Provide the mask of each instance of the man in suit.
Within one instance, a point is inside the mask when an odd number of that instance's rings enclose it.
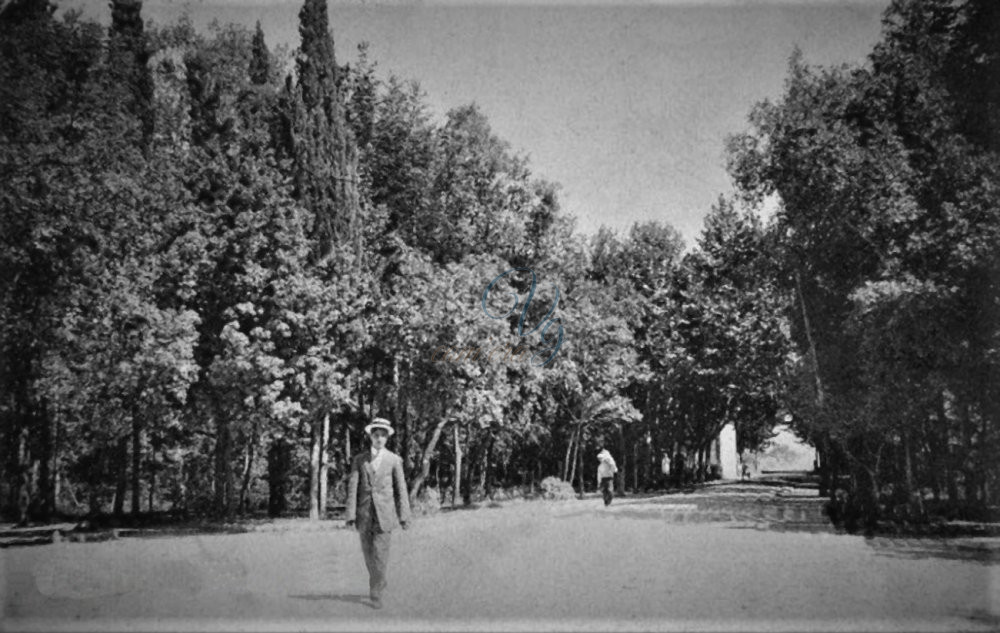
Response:
[[[399,456],[385,448],[386,441],[394,432],[388,420],[377,418],[364,428],[371,442],[370,450],[355,456],[352,461],[346,512],[346,524],[348,528],[356,526],[360,536],[362,549],[370,578],[370,595],[372,606],[382,608],[381,596],[387,584],[386,579],[391,531],[399,527],[407,529],[411,514],[402,461]]]

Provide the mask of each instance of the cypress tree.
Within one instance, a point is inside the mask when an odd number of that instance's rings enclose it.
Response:
[[[357,153],[351,133],[345,122],[344,110],[337,84],[338,68],[335,61],[334,44],[329,28],[326,0],[306,0],[300,13],[301,46],[297,58],[297,82],[286,101],[289,119],[288,152],[294,160],[294,180],[297,197],[313,215],[312,237],[316,245],[314,254],[317,259],[327,258],[335,248],[349,249],[360,259],[361,244],[360,240]]]
[[[154,88],[152,76],[148,68],[149,54],[141,14],[142,0],[111,0],[112,15],[109,52],[113,79],[125,93],[122,107],[139,120],[142,137],[142,147],[147,148],[151,140],[154,127],[154,112],[152,107]]]
[[[297,58],[297,85],[289,84],[285,102],[288,120],[288,153],[293,160],[295,195],[312,216],[310,235],[313,246],[313,261],[339,261],[339,255],[354,253],[354,270],[334,269],[336,276],[357,272],[361,253],[361,235],[359,217],[358,157],[353,137],[347,125],[338,84],[338,69],[334,53],[334,44],[329,27],[326,0],[306,0],[299,14],[301,43]],[[323,513],[325,505],[324,487],[321,482],[325,471],[323,454],[328,448],[323,446],[327,433],[328,417],[315,410],[311,426],[310,469],[310,517],[316,519]]]
[[[251,82],[256,85],[264,85],[268,83],[270,78],[270,54],[266,45],[263,33],[259,19],[256,24],[255,31],[252,41],[252,54],[249,72]]]
[[[15,24],[37,19],[50,18],[56,9],[55,5],[49,0],[12,0],[0,7],[0,23]]]

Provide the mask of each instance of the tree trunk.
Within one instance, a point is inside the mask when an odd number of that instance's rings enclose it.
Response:
[[[456,423],[453,428],[455,462],[454,466],[455,470],[452,485],[452,506],[456,508],[460,492],[462,461],[462,450],[460,440],[459,425]]]
[[[376,390],[373,383],[369,391],[368,414],[367,418],[370,421],[374,419],[374,405],[376,397]],[[372,372],[373,378],[373,382],[374,384],[374,378],[378,373],[379,367],[379,363],[377,362],[373,364]]]
[[[819,464],[818,472],[819,478],[819,496],[825,498],[833,498],[833,488],[831,484],[830,471],[829,463],[830,459],[825,441],[821,440],[815,440],[815,447]]]
[[[970,429],[971,423],[968,403],[964,407],[962,419],[963,447],[964,445],[963,458],[963,466],[965,502],[966,506],[974,503],[976,499],[976,485],[974,473],[974,468],[969,462],[970,457],[973,453],[973,447],[972,434]]]
[[[414,463],[413,448],[411,440],[413,436],[413,426],[409,411],[409,407],[405,395],[400,395],[401,404],[399,407],[399,412],[401,423],[401,437],[398,441],[398,445],[400,449],[404,465],[408,472],[414,468]]]
[[[703,479],[704,450],[702,446],[696,449],[695,456],[695,476],[694,478],[696,483],[701,483]]]
[[[322,439],[321,424],[320,420],[312,419],[310,431],[310,460],[309,483],[309,517],[311,521],[317,521],[319,518],[319,507],[321,444]]]
[[[472,430],[471,425],[466,428],[466,445],[468,448],[468,458],[465,460],[466,464],[463,489],[462,491],[463,503],[466,507],[472,503],[473,489],[473,477],[476,465],[478,461],[481,447],[478,442],[474,443],[472,437]]]
[[[216,423],[215,472],[215,512],[228,518],[233,510],[233,473],[234,465],[232,455],[232,441],[230,424],[227,418],[220,414],[220,408],[217,402]]]
[[[278,517],[287,510],[286,487],[288,460],[288,449],[284,438],[279,437],[273,440],[268,451],[268,479],[269,489],[268,512],[270,517]]]
[[[396,396],[395,401],[395,422],[398,427],[398,431],[396,435],[396,444],[406,472],[411,472],[412,465],[409,447],[410,429],[405,410],[406,406],[403,391],[403,374],[398,360],[393,358],[393,384]]]
[[[624,496],[625,492],[625,486],[627,462],[626,455],[626,444],[623,424],[618,424],[619,450],[621,458],[620,475],[618,478],[618,492],[619,496]]]
[[[40,503],[39,508],[42,521],[48,521],[55,509],[54,485],[53,476],[56,471],[53,461],[54,447],[54,414],[50,411],[45,411],[39,420],[42,430],[42,453],[40,457],[39,490]]]
[[[61,497],[62,489],[62,477],[58,467],[58,461],[54,458],[53,475],[53,511],[56,515],[61,512],[61,505],[59,501]],[[67,490],[70,494],[74,507],[72,512],[75,514],[76,510],[79,505],[75,500],[75,495],[72,495],[72,488],[68,488]]]
[[[131,503],[131,515],[136,516],[140,513],[141,491],[140,475],[141,473],[141,424],[138,416],[133,413],[132,434],[132,458],[131,481],[132,492]]]
[[[152,471],[150,473],[149,480],[148,499],[147,512],[152,513],[154,510],[154,498],[156,487],[156,473]]]
[[[419,473],[412,483],[409,493],[411,501],[415,501],[419,492],[423,485],[430,471],[430,467],[431,459],[441,435],[443,429],[450,419],[444,417],[436,426],[430,438],[422,451],[421,467]]]
[[[565,481],[572,483],[576,476],[580,443],[582,436],[582,427],[578,427],[573,436],[575,439],[572,443],[572,453],[570,459],[570,471]]]
[[[919,517],[923,517],[924,513],[923,502],[923,494],[915,489],[913,472],[911,440],[909,430],[903,434],[905,461],[905,483],[907,498],[907,503],[911,510]]]
[[[178,466],[178,477],[180,497],[180,507],[186,510],[188,507],[188,490],[185,469],[185,462],[183,453],[181,453]]]
[[[478,466],[479,481],[478,490],[484,492],[485,492],[486,483],[488,478],[488,470],[490,466],[489,453],[489,446],[487,445],[486,450],[480,450],[483,459]]]
[[[325,517],[327,509],[328,483],[330,455],[329,449],[330,441],[330,418],[328,413],[323,417],[320,456],[319,487],[319,517]]]
[[[579,489],[579,495],[582,500],[585,492],[584,485],[585,480],[584,475],[583,456],[585,451],[583,433],[581,427],[580,439],[579,437],[577,452],[576,450],[577,458],[578,481]]]
[[[633,445],[633,458],[632,462],[633,474],[633,493],[639,493],[639,473],[640,469],[639,450],[638,442]]]
[[[113,505],[113,516],[117,518],[122,518],[124,511],[124,498],[127,490],[128,458],[128,438],[124,436],[118,439],[115,455],[116,481],[116,488],[115,497]]]
[[[345,421],[344,432],[344,456],[346,466],[349,471],[353,456],[352,451],[352,436],[350,419]]]
[[[576,428],[573,428],[569,437],[567,445],[566,452],[561,475],[561,479],[565,481],[569,480],[569,475],[571,463],[572,452],[577,430]]]
[[[869,476],[870,484],[868,503],[865,512],[865,521],[866,533],[873,533],[879,517],[879,504],[880,488],[876,472],[876,470],[867,470]]]
[[[237,509],[240,514],[245,514],[247,507],[246,497],[252,465],[252,452],[251,443],[248,442],[243,458],[243,465],[240,479],[241,483]]]
[[[802,288],[801,275],[798,269],[796,268],[795,276],[797,293],[799,298],[803,323],[813,365],[814,381],[816,393],[816,401],[820,408],[824,406],[825,395],[819,367],[817,350],[810,323],[804,297],[804,293]]]
[[[30,491],[29,513],[33,516],[38,516],[41,497],[40,492],[40,465],[43,461],[38,459],[33,459],[31,463],[29,479]]]
[[[978,457],[975,466],[976,471],[978,475],[979,491],[979,496],[978,501],[984,509],[989,503],[990,496],[989,491],[989,479],[991,475],[991,471],[996,467],[995,453],[983,460],[983,454],[982,447],[977,453]],[[989,442],[988,426],[989,422],[986,416],[981,416],[979,432],[979,444],[981,448],[984,443]]]
[[[251,433],[250,441],[248,443],[244,461],[244,466],[239,501],[239,507],[241,512],[245,513],[248,508],[248,493],[251,477],[253,465],[255,460],[258,438],[258,433],[255,423]]]
[[[99,483],[95,484],[93,483],[89,486],[88,505],[88,517],[94,518],[100,515],[102,509],[101,496],[99,488]]]
[[[484,488],[487,498],[493,500],[494,474],[493,452],[495,444],[495,437],[491,435],[486,454]]]

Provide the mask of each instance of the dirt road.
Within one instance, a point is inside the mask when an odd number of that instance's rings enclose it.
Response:
[[[1000,571],[996,543],[874,539],[828,533],[778,532],[736,522],[688,524],[666,519],[667,510],[650,501],[618,500],[608,509],[595,500],[521,503],[498,509],[453,512],[417,520],[411,530],[395,534],[385,608],[377,612],[366,604],[367,581],[356,534],[325,522],[315,526],[302,521],[278,531],[223,535],[123,539],[99,543],[65,543],[3,550],[0,555],[5,630],[833,630],[998,630],[1000,626]]]

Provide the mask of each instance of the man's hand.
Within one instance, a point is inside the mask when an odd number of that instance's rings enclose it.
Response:
[[[345,528],[349,529],[354,527],[355,525],[355,520],[348,520],[346,521],[345,522]]]

